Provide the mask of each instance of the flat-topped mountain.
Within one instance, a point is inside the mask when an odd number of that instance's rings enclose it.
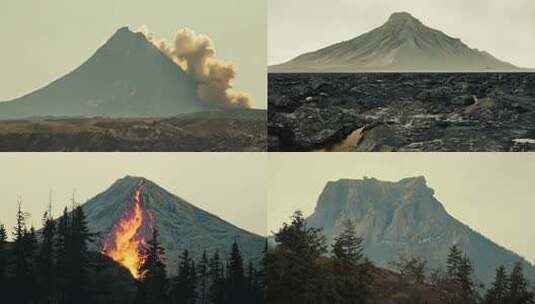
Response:
[[[120,29],[85,62],[73,71],[44,87],[26,95],[6,102],[0,102],[0,119],[12,119],[48,116],[90,117],[94,116],[115,117],[160,117],[211,109],[206,104],[199,101],[197,94],[197,80],[179,68],[175,63],[159,50],[140,33],[134,33],[125,27]]]
[[[434,196],[434,191],[428,187],[424,177],[405,178],[397,182],[386,182],[371,178],[360,180],[343,179],[328,183],[320,195],[314,212],[307,220],[310,225],[323,228],[329,242],[338,233],[346,219],[351,219],[357,226],[357,232],[364,241],[365,254],[380,267],[388,267],[388,263],[394,260],[401,254],[426,258],[430,268],[444,266],[450,246],[456,245],[467,254],[474,264],[476,278],[487,285],[494,279],[496,267],[503,264],[510,270],[515,262],[522,261],[527,276],[531,279],[535,279],[535,267],[517,254],[495,243],[456,219],[448,213],[444,207]]]
[[[271,72],[347,72],[370,71],[477,71],[495,70],[508,71],[519,69],[511,64],[497,59],[487,52],[469,47],[459,39],[451,37],[441,31],[428,27],[407,12],[399,12],[391,15],[389,19],[381,26],[350,40],[345,41],[308,53],[299,56],[285,63],[269,67]]]

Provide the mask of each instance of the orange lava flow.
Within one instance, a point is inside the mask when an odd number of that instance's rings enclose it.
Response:
[[[137,189],[133,199],[134,200],[133,209],[127,210],[122,216],[109,237],[109,242],[104,243],[103,253],[122,265],[127,268],[137,280],[139,277],[139,267],[144,261],[146,257],[142,252],[146,244],[145,238],[140,231],[144,223],[143,210],[141,204],[141,189]]]

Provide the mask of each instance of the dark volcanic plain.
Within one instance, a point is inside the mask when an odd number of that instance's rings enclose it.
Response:
[[[268,151],[427,151],[535,151],[535,73],[378,73],[338,74],[271,74],[269,76]]]
[[[257,110],[235,109],[237,110],[212,111],[184,114],[166,118],[42,118],[11,120],[0,121],[0,151],[86,151],[90,152],[95,151],[168,151],[172,152],[179,151],[191,152],[202,151],[266,151],[266,110]]]

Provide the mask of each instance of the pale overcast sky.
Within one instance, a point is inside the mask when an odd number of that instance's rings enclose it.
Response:
[[[407,11],[427,25],[440,30],[451,36],[459,38],[471,47],[487,51],[498,58],[522,67],[535,68],[535,57],[533,53],[535,46],[535,0],[516,0],[512,1],[498,0],[371,0],[268,0],[268,61],[270,65],[287,61],[303,53],[315,50],[337,42],[353,38],[383,24],[394,11]]]
[[[170,192],[179,196],[198,207],[218,216],[240,227],[261,235],[266,235],[266,198],[266,158],[264,153],[0,153],[0,221],[11,231],[14,224],[18,195],[22,197],[24,210],[31,213],[30,223],[40,228],[42,215],[48,204],[49,190],[53,190],[53,211],[56,216],[68,205],[74,189],[76,189],[77,202],[84,202],[105,190],[118,179],[128,175],[141,176],[151,180]]]
[[[103,0],[81,1],[59,0],[48,1],[32,0],[1,0],[0,5],[0,37],[2,37],[2,47],[0,59],[0,101],[5,101],[28,93],[49,83],[76,68],[89,58],[103,42],[122,26],[128,26],[133,30],[144,24],[158,37],[164,37],[171,39],[178,28],[188,27],[197,32],[209,35],[214,41],[217,51],[217,57],[236,63],[238,70],[235,87],[251,94],[254,99],[253,107],[266,108],[267,103],[266,64],[266,0],[227,0],[223,1],[205,0],[162,0],[152,1],[130,0]]]
[[[361,179],[365,176],[388,181],[397,181],[405,177],[426,176],[428,186],[435,190],[435,196],[445,207],[448,212],[462,222],[501,245],[513,250],[535,263],[535,222],[533,218],[535,214],[535,153],[331,153],[292,153],[278,154],[270,153],[269,157],[268,200],[268,231],[276,231],[282,222],[287,222],[294,210],[301,209],[307,217],[313,212],[318,197],[327,182],[345,178]]]

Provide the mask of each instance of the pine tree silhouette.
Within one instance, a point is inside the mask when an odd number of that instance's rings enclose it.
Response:
[[[189,250],[184,250],[183,254],[179,258],[178,274],[174,281],[173,292],[173,302],[177,304],[192,304],[196,302],[197,295],[196,290],[196,280],[195,265],[189,254]]]
[[[147,242],[147,257],[140,267],[139,271],[140,275],[140,281],[138,285],[138,294],[136,303],[159,304],[168,302],[167,292],[167,280],[166,267],[163,261],[165,255],[165,251],[158,241],[158,231],[154,226],[152,235],[152,239]]]
[[[15,261],[14,264],[15,268],[14,287],[11,291],[13,295],[17,295],[18,301],[21,303],[28,303],[32,301],[33,294],[26,292],[27,288],[34,288],[33,280],[34,280],[33,264],[34,260],[33,243],[35,239],[35,234],[28,230],[26,226],[26,220],[27,214],[22,211],[22,204],[19,200],[17,215],[16,213],[16,225],[13,231],[14,245],[13,256]]]
[[[535,296],[534,292],[530,288],[530,284],[528,280],[524,276],[523,271],[523,267],[522,262],[516,262],[510,276],[509,289],[509,293],[507,297],[507,303],[516,304],[528,304],[535,303]]]
[[[246,283],[245,279],[244,270],[243,260],[240,253],[238,245],[236,241],[232,245],[230,258],[229,263],[229,273],[228,277],[229,283],[229,291],[228,289],[230,303],[244,303],[246,296]]]
[[[317,261],[323,254],[327,253],[327,247],[325,238],[320,228],[308,227],[301,211],[296,211],[291,218],[291,223],[284,223],[282,227],[275,234],[275,241],[278,245],[273,254],[269,253],[267,258],[266,269],[267,276],[266,280],[268,285],[266,292],[266,302],[271,303],[289,304],[292,303],[314,303],[318,301],[318,292],[324,278]]]
[[[357,302],[364,302],[368,292],[368,288],[371,282],[371,277],[369,273],[369,267],[368,262],[364,260],[362,244],[362,239],[356,236],[356,229],[354,224],[348,219],[343,225],[343,229],[341,233],[336,236],[332,248],[332,252],[334,267],[334,271],[336,275],[336,291],[340,298],[340,303],[345,303],[349,304]]]
[[[46,211],[43,216],[42,223],[43,221],[42,237],[37,260],[38,275],[41,289],[40,295],[44,298],[46,303],[50,303],[53,301],[56,289],[55,243],[56,224],[49,211]]]
[[[223,265],[218,250],[216,250],[211,258],[209,262],[209,272],[211,283],[209,287],[209,293],[208,297],[210,301],[214,304],[221,304],[225,303],[225,281]]]
[[[8,256],[7,247],[7,232],[4,225],[0,223],[0,293],[4,294],[5,291],[4,288],[6,286],[7,274],[7,260]]]
[[[507,298],[509,294],[509,279],[505,267],[502,265],[496,269],[495,281],[491,284],[493,285],[488,289],[486,294],[484,298],[484,304],[503,304],[507,303]]]
[[[207,304],[208,302],[208,287],[209,271],[208,266],[209,268],[209,262],[207,256],[206,250],[204,250],[200,261],[199,262],[198,267],[199,289],[199,303],[202,304]]]

